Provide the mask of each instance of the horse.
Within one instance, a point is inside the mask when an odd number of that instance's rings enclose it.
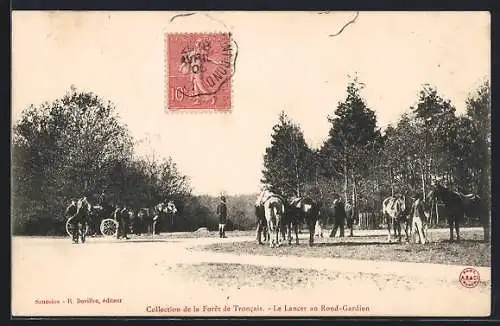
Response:
[[[480,221],[483,228],[484,234],[484,242],[490,242],[490,212],[487,206],[486,201],[482,199],[479,195],[473,194],[461,194],[463,200],[465,215],[471,219],[476,219]]]
[[[436,207],[438,201],[442,202],[447,212],[447,217],[448,223],[450,230],[450,241],[454,241],[454,236],[453,229],[455,229],[457,236],[457,241],[460,241],[460,224],[463,220],[465,212],[464,205],[462,199],[462,197],[459,193],[451,191],[451,190],[439,184],[435,184],[428,195],[429,207]]]
[[[162,218],[168,215],[172,216],[170,227],[173,229],[174,223],[173,217],[178,211],[173,201],[169,201],[167,202],[161,202],[154,206],[153,210],[152,229],[153,235],[157,234],[158,236],[160,233],[159,226]]]
[[[453,229],[455,229],[457,236],[457,242],[460,242],[460,223],[462,222],[465,215],[471,217],[481,215],[480,218],[482,220],[485,233],[489,233],[489,223],[483,223],[488,218],[488,214],[484,214],[484,210],[482,208],[479,200],[479,196],[473,195],[464,195],[458,192],[455,192],[439,184],[435,184],[428,195],[429,206],[432,208],[436,207],[438,201],[442,202],[447,212],[447,218],[450,231],[450,241],[454,241]],[[489,235],[484,239],[489,241]]]
[[[270,248],[273,248],[275,245],[279,247],[280,245],[280,237],[284,214],[285,214],[285,201],[278,195],[274,194],[270,194],[263,203],[264,210],[264,214],[266,219],[268,231],[271,237],[269,243]]]
[[[72,237],[73,243],[78,243],[80,237],[83,244],[86,239],[85,229],[88,225],[88,221],[91,216],[92,207],[87,198],[88,197],[84,197],[72,202],[66,211],[71,213],[68,219],[71,226]]]
[[[263,204],[258,201],[255,204],[255,214],[257,221],[257,228],[256,232],[257,234],[256,236],[258,244],[263,244],[261,237],[261,236],[263,232],[264,237],[264,241],[268,241],[270,240],[269,231],[268,233],[267,223],[265,215],[265,211],[263,205]]]
[[[312,246],[314,242],[315,224],[319,217],[320,207],[312,198],[307,196],[303,197],[295,197],[291,199],[288,205],[282,230],[284,238],[284,232],[288,230],[288,243],[291,244],[291,231],[294,230],[296,239],[296,244],[299,244],[298,231],[299,225],[305,221],[308,227],[310,236],[309,237],[309,245]]]
[[[406,237],[407,241],[409,241],[409,237],[408,230],[409,227],[408,218],[412,205],[408,197],[406,196],[396,195],[398,196],[391,196],[384,199],[382,203],[382,209],[383,215],[387,222],[388,237],[388,241],[391,242],[391,224],[393,229],[395,237],[398,237],[399,242],[401,242],[401,224],[404,224],[404,230]]]

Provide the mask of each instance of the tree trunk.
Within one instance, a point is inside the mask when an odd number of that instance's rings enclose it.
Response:
[[[394,195],[394,191],[393,174],[393,169],[391,165],[389,172],[390,172],[390,181],[391,193],[391,197],[395,196]]]
[[[348,164],[344,163],[344,197],[346,202],[348,198],[348,172],[347,165]]]
[[[426,190],[425,173],[424,162],[422,162],[421,167],[421,173],[422,191],[422,197],[424,201],[426,198]]]

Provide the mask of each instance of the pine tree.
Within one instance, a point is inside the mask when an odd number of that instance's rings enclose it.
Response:
[[[333,116],[328,117],[331,127],[328,138],[321,149],[320,154],[322,161],[322,165],[327,174],[333,178],[342,178],[344,183],[343,190],[345,199],[348,200],[348,193],[351,191],[354,203],[354,205],[357,198],[357,189],[359,181],[361,177],[367,178],[374,170],[373,159],[380,150],[382,143],[382,139],[379,128],[377,128],[375,112],[369,108],[361,97],[360,92],[364,86],[356,76],[348,83],[347,90],[347,96],[344,102],[339,102]]]
[[[278,124],[274,125],[272,135],[271,146],[267,147],[264,157],[264,166],[262,182],[270,186],[271,190],[288,197],[295,196],[300,196],[304,194],[304,188],[307,181],[310,180],[313,172],[312,166],[313,158],[313,153],[306,143],[302,132],[299,126],[291,121],[287,116],[283,110],[280,114]]]

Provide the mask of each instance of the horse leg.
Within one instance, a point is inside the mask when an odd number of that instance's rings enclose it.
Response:
[[[262,227],[262,223],[263,222],[259,221],[258,222],[256,233],[256,236],[258,244],[263,244],[261,239],[263,226]]]
[[[387,224],[388,236],[388,242],[391,242],[391,220],[390,222],[389,218],[385,219],[387,220]]]
[[[271,232],[273,232],[272,223],[269,219],[267,222],[267,226],[268,230],[267,231],[270,237],[269,238],[269,244],[270,248],[273,248],[274,246],[274,237],[275,236],[271,237]]]
[[[457,220],[455,220],[454,225],[455,223],[455,228],[457,235],[457,242],[460,242],[460,238],[459,225],[459,221]]]
[[[406,242],[409,242],[409,235],[408,231],[409,227],[409,223],[406,219],[405,221],[403,221],[405,235],[406,237]]]
[[[295,236],[297,246],[298,245],[299,245],[298,229],[298,223],[296,222],[294,222],[293,225]]]
[[[280,232],[279,225],[280,224],[276,223],[276,227],[274,231],[274,237],[276,245],[276,247],[279,247],[280,245]]]
[[[84,243],[85,243],[86,239],[86,235],[87,223],[85,220],[83,223],[82,221],[81,232],[81,242]]]
[[[454,239],[453,230],[453,221],[451,216],[450,216],[448,221],[450,232],[450,242],[453,242],[454,241],[453,237]]]
[[[291,245],[292,239],[292,222],[288,222],[287,225],[288,243],[290,245]]]
[[[394,225],[394,229],[395,237],[399,238],[398,239],[398,242],[401,243],[401,223],[399,218],[395,221]]]
[[[315,223],[310,217],[307,222],[309,230],[310,235],[309,238],[309,246],[313,246],[314,240],[314,223]]]
[[[396,218],[392,218],[391,220],[393,232],[394,234],[394,238],[398,237],[397,236],[397,223]]]

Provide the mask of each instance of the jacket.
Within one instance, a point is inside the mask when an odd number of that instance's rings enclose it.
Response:
[[[227,204],[221,201],[218,205],[216,210],[219,217],[219,220],[221,224],[225,224],[227,219]]]

